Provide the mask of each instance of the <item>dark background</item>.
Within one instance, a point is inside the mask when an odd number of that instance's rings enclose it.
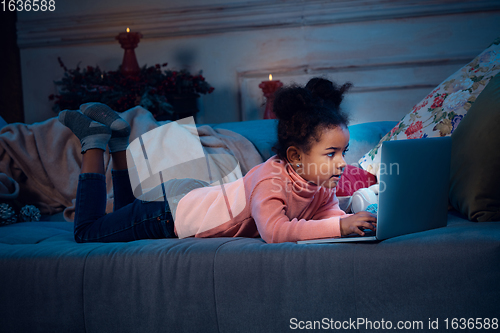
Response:
[[[17,13],[8,11],[0,13],[0,30],[3,38],[0,55],[0,115],[7,123],[20,122],[24,122],[21,70],[19,49],[17,45],[17,34],[16,29]]]

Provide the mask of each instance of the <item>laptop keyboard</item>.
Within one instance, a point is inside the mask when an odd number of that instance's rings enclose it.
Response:
[[[371,237],[376,235],[376,231],[374,230],[369,229],[365,229],[362,231],[366,233],[364,234],[366,235],[362,236],[356,233],[354,233],[344,236],[345,237]]]

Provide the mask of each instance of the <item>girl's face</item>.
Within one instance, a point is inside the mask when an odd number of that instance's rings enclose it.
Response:
[[[322,131],[319,142],[313,141],[310,151],[306,154],[299,149],[297,150],[299,162],[295,161],[292,165],[296,172],[306,180],[320,186],[327,188],[333,188],[337,186],[346,164],[344,157],[348,147],[350,136],[348,129],[343,126],[338,126],[334,128],[327,128]],[[297,168],[297,163],[301,165]]]

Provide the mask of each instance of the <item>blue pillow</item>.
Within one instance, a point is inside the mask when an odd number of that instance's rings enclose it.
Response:
[[[349,126],[350,137],[349,150],[346,154],[345,159],[348,164],[358,166],[359,159],[368,151],[375,147],[384,135],[385,136],[397,123],[397,121],[380,121],[378,122],[373,122],[361,123]]]
[[[276,154],[271,149],[276,142],[277,138],[277,125],[278,121],[274,119],[264,119],[258,120],[239,122],[232,122],[210,125],[214,128],[221,128],[230,130],[238,133],[242,135],[252,142],[263,158],[265,160]],[[358,161],[364,154],[375,146],[385,134],[391,130],[396,125],[397,121],[381,121],[377,122],[362,123],[349,126],[350,136],[350,146],[349,151],[346,155],[346,162],[351,165],[358,165]]]
[[[211,125],[214,128],[221,128],[233,131],[242,135],[252,142],[264,160],[264,161],[276,154],[271,149],[276,142],[277,138],[277,125],[278,121],[274,119],[264,119],[262,120],[256,120],[240,122],[233,122]]]

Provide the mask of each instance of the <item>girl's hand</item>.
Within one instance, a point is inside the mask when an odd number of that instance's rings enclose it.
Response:
[[[376,226],[377,219],[376,215],[365,211],[362,211],[350,216],[340,219],[340,226],[341,236],[345,236],[354,233],[356,233],[362,236],[365,234],[362,230],[367,229],[375,230]]]

